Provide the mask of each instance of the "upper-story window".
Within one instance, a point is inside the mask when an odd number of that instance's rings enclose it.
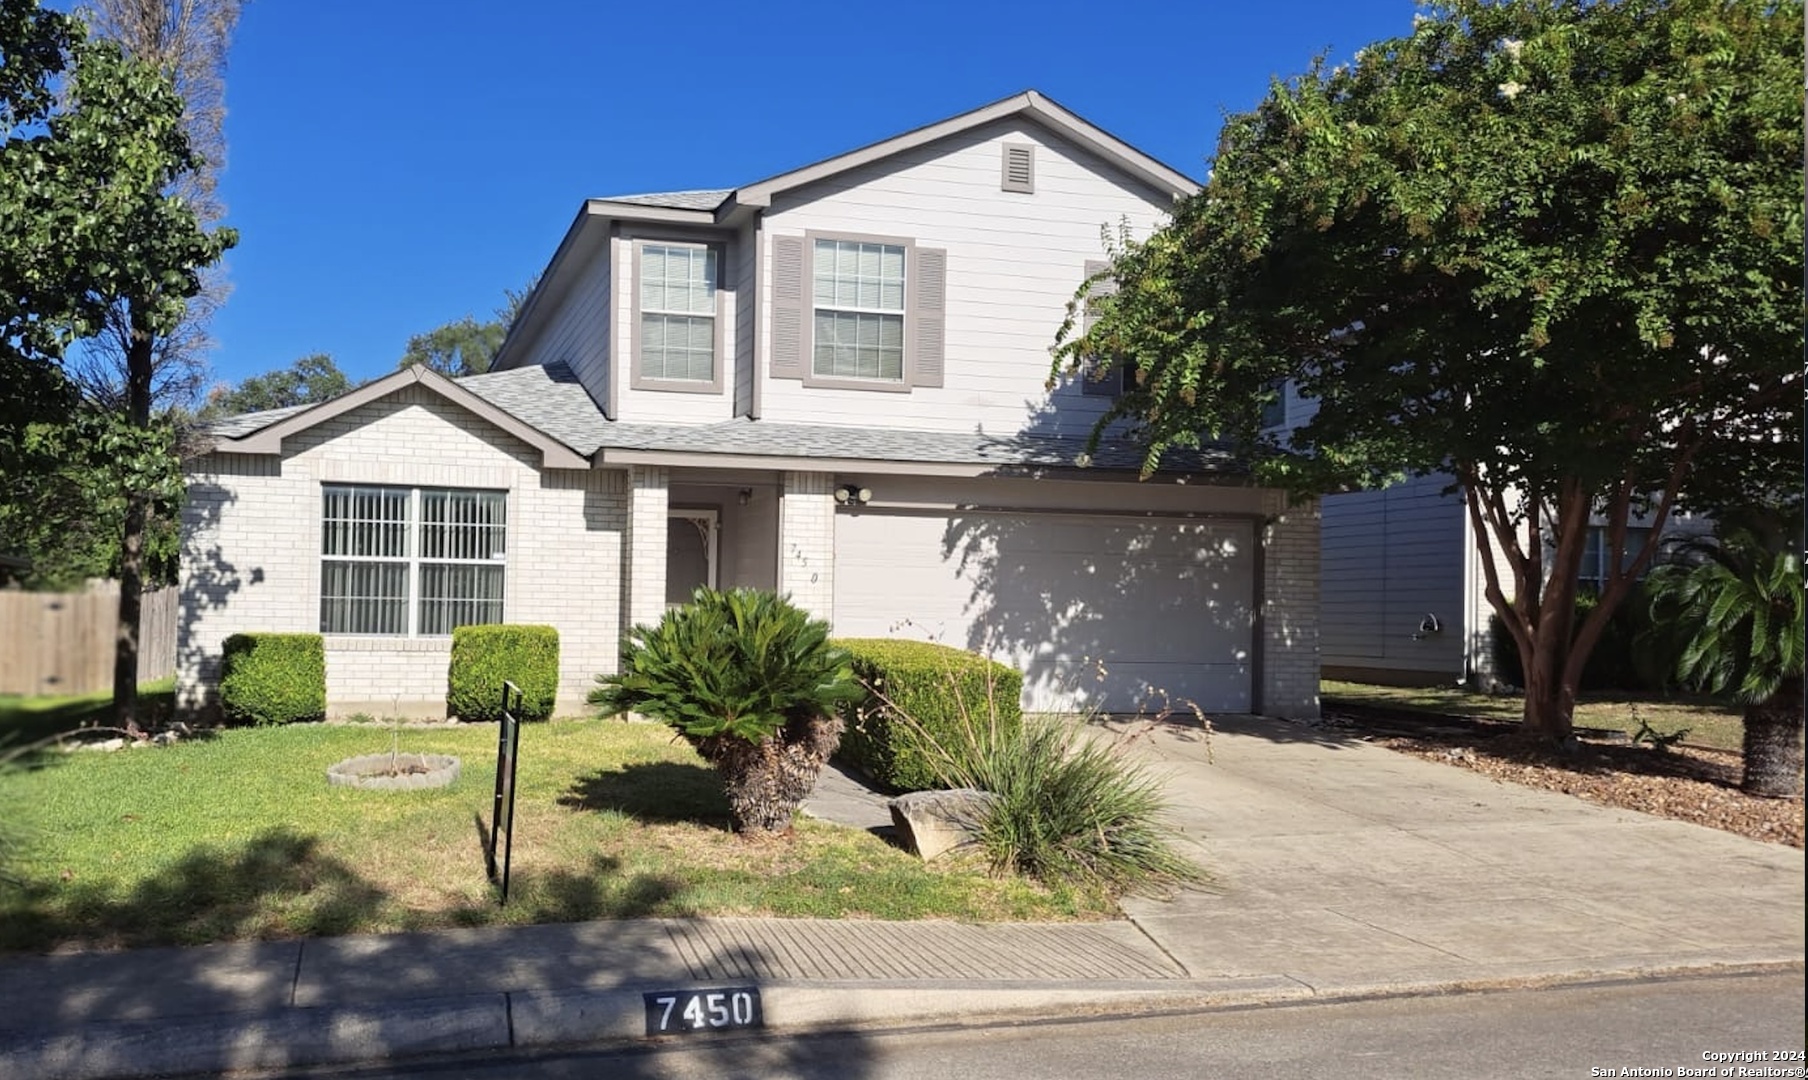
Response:
[[[325,484],[323,490],[320,625],[322,633],[403,636],[448,636],[456,626],[502,622],[506,549],[506,493],[498,491]]]
[[[836,239],[816,239],[813,254],[813,307],[814,323],[812,371],[817,378],[869,379],[902,382],[904,375],[906,249],[900,245]]]
[[[944,386],[948,251],[924,246],[907,237],[808,234],[804,236],[773,236],[770,245],[770,376],[775,379],[796,379],[811,387],[905,393],[920,388]]]
[[[634,386],[711,392],[721,390],[719,331],[719,249],[711,244],[639,241],[636,247],[636,320],[634,326]]]

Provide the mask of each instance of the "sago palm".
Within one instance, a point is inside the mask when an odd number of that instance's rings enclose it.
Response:
[[[675,727],[721,775],[730,805],[731,827],[737,832],[783,832],[838,744],[842,727],[835,706],[864,694],[853,674],[848,653],[828,643],[828,626],[771,592],[744,588],[723,592],[699,588],[690,604],[668,611],[657,625],[635,627],[623,650],[619,673],[601,677],[588,699],[607,713],[639,712]]]
[[[1730,692],[1745,705],[1743,791],[1760,796],[1791,797],[1799,792],[1803,765],[1804,585],[1801,554],[1764,544],[1750,530],[1730,529],[1717,541],[1696,541],[1683,548],[1683,559],[1653,570],[1648,582],[1654,620],[1672,629],[1682,645],[1677,672],[1684,684],[1715,693]]]

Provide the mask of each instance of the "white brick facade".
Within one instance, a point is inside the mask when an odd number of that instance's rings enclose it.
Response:
[[[178,630],[179,684],[183,705],[196,708],[213,701],[222,641],[239,631],[314,632],[320,630],[321,484],[336,483],[481,488],[508,492],[504,612],[507,622],[553,624],[561,633],[560,707],[578,708],[599,672],[613,670],[619,647],[621,574],[627,498],[623,474],[594,470],[540,470],[538,452],[426,389],[413,385],[290,437],[279,455],[213,454],[192,468],[183,516],[185,603]],[[326,641],[328,696],[332,713],[443,713],[451,639],[329,635]]]
[[[633,466],[630,471],[631,493],[627,571],[626,629],[636,625],[649,625],[659,622],[665,610],[667,569],[667,538],[669,503],[669,478],[667,468],[654,466]]]
[[[789,595],[794,604],[819,619],[832,620],[834,612],[834,532],[835,528],[834,475],[825,473],[785,472],[780,510],[780,556],[778,592]]]
[[[1319,592],[1320,512],[1316,499],[1289,505],[1284,494],[1272,491],[1263,497],[1268,517],[1263,536],[1261,713],[1299,719],[1317,718],[1319,714]]]

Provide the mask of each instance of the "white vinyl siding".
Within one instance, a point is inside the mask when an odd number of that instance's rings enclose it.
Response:
[[[522,342],[518,367],[565,363],[599,406],[612,410],[611,369],[615,354],[610,350],[611,324],[609,301],[611,290],[611,259],[606,247],[591,256],[572,287],[561,295],[540,297],[536,318],[522,330],[536,330],[532,337]]]
[[[1081,281],[1084,263],[1105,257],[1100,231],[1126,225],[1140,239],[1165,218],[1173,199],[1140,183],[1095,155],[1032,121],[1012,119],[910,150],[816,185],[777,194],[762,220],[768,246],[760,328],[771,357],[770,376],[762,387],[761,417],[776,422],[869,426],[880,409],[888,429],[984,432],[1002,437],[1033,427],[1035,433],[1084,436],[1112,402],[1108,397],[1086,395],[1076,380],[1060,380],[1052,391],[1044,389],[1050,373],[1049,348]],[[817,379],[812,373],[813,239],[908,240],[917,260],[906,259],[906,281],[905,379],[910,391],[876,403],[874,390],[901,391],[898,382]],[[1005,143],[1035,145],[1034,196],[1000,191],[1000,156]],[[811,238],[796,254],[805,271],[796,324],[790,322],[780,255],[789,237]],[[935,269],[945,270],[945,290],[927,289],[926,251],[944,253]],[[930,327],[925,306],[907,295],[920,290],[945,296]],[[785,357],[795,342],[799,358],[794,368]],[[922,339],[926,328],[937,332],[933,348]],[[937,361],[931,374],[923,360],[927,354]]]
[[[503,616],[504,570],[506,551],[506,495],[500,492],[343,485],[323,485],[320,630],[328,634],[403,636],[445,636],[456,626],[502,622]]]
[[[640,264],[640,373],[643,378],[708,382],[715,380],[718,268],[716,251],[712,248],[648,243],[642,248]]]
[[[814,246],[813,271],[813,371],[816,377],[901,381],[904,377],[905,278],[906,250],[901,246],[857,241],[817,239]]]

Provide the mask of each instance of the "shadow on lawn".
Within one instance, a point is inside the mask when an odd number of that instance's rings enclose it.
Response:
[[[663,762],[628,765],[620,769],[598,771],[579,778],[559,800],[559,805],[578,810],[613,811],[651,822],[688,822],[726,828],[729,820],[728,806],[719,776],[706,766]]]
[[[70,942],[101,946],[188,944],[260,938],[341,934],[357,930],[387,895],[347,864],[319,853],[319,838],[273,828],[235,849],[201,845],[121,898],[104,884],[68,878],[55,884],[28,880],[6,906],[12,909],[0,927],[0,950],[39,949]]]
[[[107,738],[117,734],[110,726],[113,722],[111,695],[92,695],[51,704],[42,704],[45,700],[8,696],[0,697],[0,756],[39,743],[45,744],[19,754],[18,762],[34,767],[53,757],[57,741]],[[151,689],[141,687],[139,697],[140,721],[149,731],[166,726],[174,718],[175,694],[173,686]]]

